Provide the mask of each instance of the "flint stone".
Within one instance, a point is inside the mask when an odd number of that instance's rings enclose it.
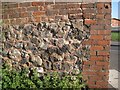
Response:
[[[54,29],[51,29],[51,32],[54,38],[56,36],[58,32]]]
[[[69,71],[71,66],[73,66],[66,62],[62,64],[62,70]]]
[[[8,50],[1,50],[2,55],[3,57],[7,57],[8,55]]]
[[[4,47],[7,49],[9,49],[13,46],[11,42],[9,41],[8,41],[4,43]]]
[[[32,33],[32,28],[33,30],[32,25],[28,24],[24,26],[23,34],[28,35]]]
[[[24,36],[21,31],[20,33],[18,33],[16,37],[18,40],[22,40]]]
[[[53,63],[53,70],[61,70],[62,66],[61,62],[56,62],[58,63]]]
[[[76,21],[72,23],[74,28],[78,28],[79,30],[83,30],[83,21],[81,20],[76,20]]]
[[[38,38],[39,34],[38,30],[34,29],[32,33],[32,36],[37,36]]]
[[[5,32],[5,37],[6,39],[10,39],[11,37],[11,36],[10,32]]]
[[[47,47],[47,51],[50,55],[51,54],[55,52],[57,52],[57,48],[53,47],[49,47],[48,49]]]
[[[21,64],[25,64],[29,61],[27,59],[23,58],[22,59],[20,62]]]
[[[52,38],[52,33],[48,32],[46,34],[46,38]]]
[[[78,57],[82,57],[83,53],[81,50],[77,50],[76,53],[77,58]]]
[[[27,59],[28,61],[30,57],[28,53],[27,52],[22,50],[21,53],[21,57]]]
[[[39,44],[39,47],[44,50],[47,50],[48,44],[46,43],[42,40]]]
[[[52,69],[51,65],[53,64],[49,61],[44,61],[43,65],[45,68],[46,69],[51,70]]]
[[[32,39],[31,37],[31,42],[38,45],[39,44],[39,40],[35,37],[33,37]]]
[[[20,59],[21,58],[21,54],[19,50],[17,49],[11,49],[13,50],[9,51],[9,57],[14,60],[15,59]]]
[[[15,44],[15,47],[18,49],[22,49],[23,47],[23,43],[21,42],[19,42]]]
[[[65,53],[65,51],[66,53],[69,49],[68,45],[63,45],[61,49],[61,51]]]
[[[44,71],[43,67],[37,67],[37,72],[42,73],[44,73]]]
[[[38,56],[30,55],[31,57],[30,61],[33,62],[34,65],[37,66],[41,66],[42,64],[42,59]]]
[[[50,23],[49,28],[50,29],[52,29],[57,30],[58,26],[56,23]]]

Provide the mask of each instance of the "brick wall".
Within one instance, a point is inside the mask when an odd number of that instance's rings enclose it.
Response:
[[[65,21],[71,18],[80,19],[82,19],[85,27],[83,27],[84,30],[89,30],[85,28],[89,28],[90,33],[90,37],[89,40],[83,42],[82,44],[85,45],[89,45],[90,47],[90,56],[88,61],[83,61],[83,69],[82,73],[85,79],[87,79],[87,82],[90,88],[106,88],[108,87],[108,83],[109,65],[110,45],[111,35],[110,37],[111,29],[111,3],[109,2],[104,2],[86,3],[87,2],[81,3],[64,3],[56,2],[55,4],[51,2],[25,2],[23,3],[2,3],[2,15],[3,23],[6,24],[26,24],[32,22],[39,22],[43,21],[47,22],[51,22],[55,21],[56,22],[60,20]]]

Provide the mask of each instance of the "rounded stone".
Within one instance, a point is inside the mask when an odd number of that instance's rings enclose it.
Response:
[[[31,57],[30,60],[35,66],[41,66],[42,64],[42,60],[39,56],[35,56],[31,54],[30,57]]]
[[[19,50],[17,49],[11,49],[13,50],[9,51],[9,56],[12,60],[13,59],[19,60],[21,58],[21,54]]]
[[[43,67],[37,67],[37,72],[42,73],[44,73],[44,71]]]

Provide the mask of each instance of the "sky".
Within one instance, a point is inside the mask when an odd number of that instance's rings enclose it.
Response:
[[[120,0],[112,0],[112,18],[115,18],[120,19]],[[118,10],[118,8],[119,8],[119,9]]]

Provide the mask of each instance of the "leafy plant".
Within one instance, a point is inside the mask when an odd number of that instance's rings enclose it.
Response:
[[[60,89],[68,88],[72,88],[74,90],[84,88],[86,88],[86,85],[82,78],[82,75],[81,74],[77,75],[70,75],[66,74],[64,75],[60,75],[60,74],[56,72],[50,73],[52,74],[48,73],[47,73],[43,75],[38,75],[40,74],[35,71],[37,70],[32,70],[32,72],[29,72],[29,69],[25,69],[19,70],[20,71],[14,69],[10,70],[8,65],[4,64],[2,67],[2,81],[0,83],[2,84],[2,88],[5,89],[14,88],[12,89],[22,88],[26,89],[30,88],[39,89],[54,88],[62,88]]]

